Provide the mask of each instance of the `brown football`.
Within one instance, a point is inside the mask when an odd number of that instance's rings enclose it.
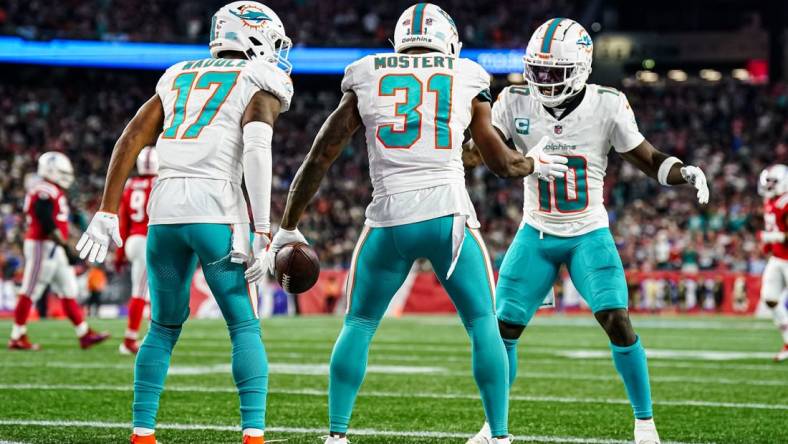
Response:
[[[307,244],[298,242],[294,242],[286,245],[277,252],[275,259],[275,277],[282,288],[287,292],[293,294],[298,294],[308,291],[317,282],[320,269],[319,260],[314,250]]]

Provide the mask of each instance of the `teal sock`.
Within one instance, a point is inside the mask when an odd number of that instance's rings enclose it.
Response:
[[[369,346],[379,322],[348,314],[345,319],[343,328],[334,347],[331,357],[330,366],[329,391],[329,408],[330,432],[346,433],[357,394],[365,376]]]
[[[518,363],[517,350],[517,345],[520,339],[511,339],[503,338],[503,342],[505,347],[508,360],[509,370],[509,389],[511,390],[513,384],[517,374]]]
[[[471,339],[473,375],[480,392],[485,412],[493,437],[508,436],[508,408],[509,374],[507,358],[507,354],[499,332],[497,320],[494,315],[490,314],[470,321],[466,327],[468,333]]]
[[[181,327],[165,327],[152,320],[148,331],[138,352],[135,363],[134,380],[133,427],[155,429],[159,401],[169,366],[172,352],[181,331]]]
[[[629,346],[622,347],[610,344],[614,364],[623,381],[636,418],[641,419],[651,418],[653,415],[651,394],[646,355],[638,336],[635,343]]]
[[[232,346],[232,370],[233,378],[239,393],[242,429],[253,428],[264,430],[265,425],[266,400],[268,384],[268,365],[267,358],[262,341],[259,320],[253,319],[234,324],[228,325]]]

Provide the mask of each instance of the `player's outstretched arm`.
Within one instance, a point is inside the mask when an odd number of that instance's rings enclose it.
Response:
[[[478,151],[482,160],[493,173],[500,177],[523,177],[533,173],[534,161],[525,157],[521,153],[509,149],[491,122],[492,111],[489,102],[474,99],[472,105],[473,109],[470,127],[473,145]]]
[[[307,156],[296,174],[290,189],[281,226],[284,230],[294,230],[306,207],[316,193],[327,171],[361,125],[362,121],[357,108],[357,97],[352,91],[348,91],[343,96],[337,108],[328,118],[319,131]]]
[[[139,110],[126,127],[114,147],[107,172],[105,185],[100,209],[94,216],[87,229],[80,239],[76,247],[82,259],[87,257],[89,261],[100,263],[105,260],[111,240],[119,247],[122,246],[117,215],[123,191],[124,184],[133,168],[140,151],[147,145],[154,144],[163,127],[164,112],[161,101],[158,95],[153,95]]]
[[[666,186],[683,184],[687,183],[692,185],[696,188],[698,201],[702,204],[708,203],[709,197],[709,190],[705,175],[701,169],[695,166],[685,165],[678,158],[669,156],[658,150],[645,139],[633,149],[621,154],[624,159],[642,171],[647,175],[659,181],[659,183]]]
[[[488,102],[473,99],[473,116],[470,126],[473,147],[477,149],[481,159],[493,173],[500,177],[508,178],[513,177],[522,177],[536,173],[540,179],[551,181],[564,175],[568,168],[566,164],[568,160],[563,156],[546,154],[543,150],[548,141],[547,137],[543,137],[537,145],[531,148],[524,157],[519,151],[510,149],[501,134],[491,123],[491,108]],[[464,162],[471,156],[464,156]]]

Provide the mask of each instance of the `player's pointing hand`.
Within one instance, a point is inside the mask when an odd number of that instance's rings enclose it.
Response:
[[[683,166],[680,170],[682,176],[686,182],[692,185],[696,188],[698,201],[701,204],[708,204],[710,193],[708,186],[706,177],[703,171],[699,168],[695,166]]]
[[[102,263],[106,258],[110,242],[113,241],[117,247],[121,247],[123,244],[119,229],[119,223],[117,215],[105,212],[96,212],[87,229],[78,242],[76,248],[81,259],[88,258],[88,261],[96,263]]]
[[[550,139],[544,135],[537,144],[529,150],[525,157],[533,159],[534,165],[534,169],[532,174],[536,174],[539,179],[550,182],[554,181],[557,178],[563,178],[567,170],[568,172],[567,159],[564,155],[550,154],[546,153],[544,149]]]

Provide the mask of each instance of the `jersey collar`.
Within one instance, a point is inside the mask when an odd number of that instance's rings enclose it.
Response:
[[[583,86],[583,89],[577,94],[566,101],[561,105],[565,105],[563,113],[561,113],[560,117],[556,117],[556,114],[554,109],[543,105],[544,110],[551,116],[558,121],[560,121],[567,117],[570,113],[580,106],[584,100],[587,88]]]

